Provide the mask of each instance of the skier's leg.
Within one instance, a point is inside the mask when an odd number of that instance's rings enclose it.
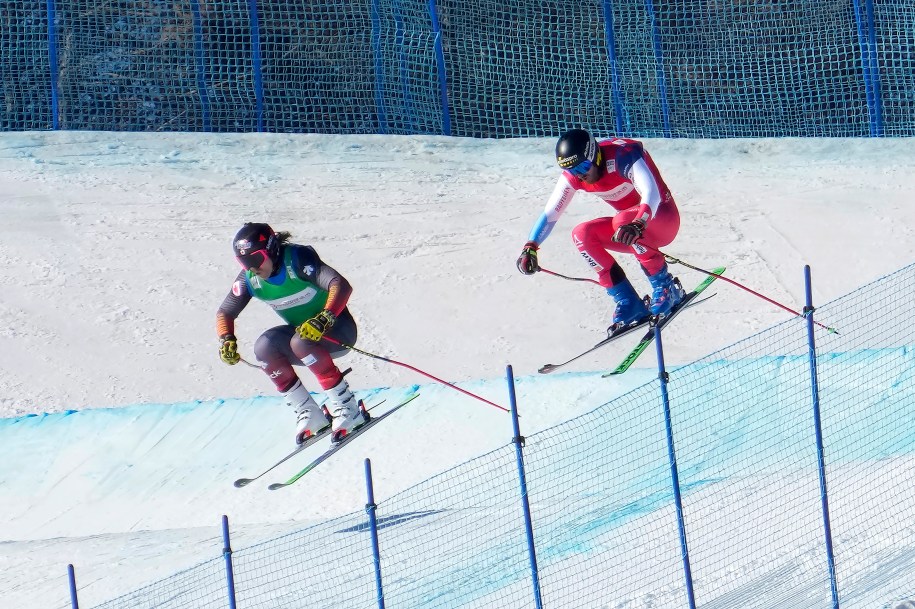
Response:
[[[315,376],[328,397],[327,407],[333,418],[333,431],[335,440],[342,439],[349,430],[360,425],[366,421],[364,414],[338,367],[333,363],[333,357],[345,355],[349,351],[325,339],[319,342],[303,340],[296,334],[289,340],[292,351]],[[356,325],[348,311],[344,311],[338,318],[329,336],[342,343],[352,345],[357,335]]]
[[[295,440],[297,444],[303,443],[306,439],[329,425],[327,417],[298,377],[292,366],[292,361],[298,361],[290,346],[290,340],[296,331],[289,324],[272,328],[264,332],[255,343],[254,350],[256,358],[264,364],[264,370],[288,404],[297,415],[297,422]]]
[[[632,247],[613,242],[612,238],[617,226],[632,218],[634,211],[624,214],[622,222],[618,216],[611,218],[600,218],[580,224],[572,230],[573,241],[589,265],[597,271],[600,285],[606,288],[608,293],[614,300],[616,304],[612,322],[613,327],[620,327],[644,319],[649,313],[643,302],[627,278],[623,270],[608,250],[632,253]]]

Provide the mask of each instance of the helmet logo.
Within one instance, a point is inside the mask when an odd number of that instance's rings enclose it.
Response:
[[[589,140],[585,149],[585,158],[592,161],[592,162],[596,160],[596,141],[592,136]]]
[[[235,248],[239,255],[247,255],[248,251],[254,249],[254,244],[252,244],[250,240],[246,239],[241,239],[235,242]]]
[[[566,157],[559,157],[558,162],[561,168],[566,169],[573,167],[579,164],[581,160],[578,154],[574,154],[574,155]]]

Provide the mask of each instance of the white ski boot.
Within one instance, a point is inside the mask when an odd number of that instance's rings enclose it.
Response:
[[[330,421],[328,415],[317,403],[301,382],[297,381],[293,388],[284,394],[287,404],[293,407],[297,415],[297,423],[295,440],[297,445],[301,445],[307,440],[330,426]]]
[[[342,379],[334,388],[326,390],[328,397],[327,405],[330,414],[333,418],[332,427],[332,442],[336,443],[341,441],[351,431],[368,421],[368,414],[350,390],[346,380]]]

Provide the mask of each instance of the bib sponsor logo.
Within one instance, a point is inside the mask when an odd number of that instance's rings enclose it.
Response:
[[[609,191],[602,192],[597,194],[606,201],[618,201],[624,198],[635,190],[631,183],[623,183]]]
[[[312,287],[309,287],[289,297],[275,300],[269,303],[272,308],[278,311],[293,308],[307,303],[314,299],[317,293],[316,289]]]

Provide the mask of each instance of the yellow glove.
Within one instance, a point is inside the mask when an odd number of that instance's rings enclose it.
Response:
[[[297,333],[302,339],[317,342],[321,340],[326,332],[330,330],[337,319],[332,312],[325,309],[320,312],[314,317],[306,321],[297,328]]]
[[[221,339],[219,351],[220,357],[226,364],[233,365],[237,364],[241,359],[237,350],[237,338],[233,335],[230,334],[225,336]]]

